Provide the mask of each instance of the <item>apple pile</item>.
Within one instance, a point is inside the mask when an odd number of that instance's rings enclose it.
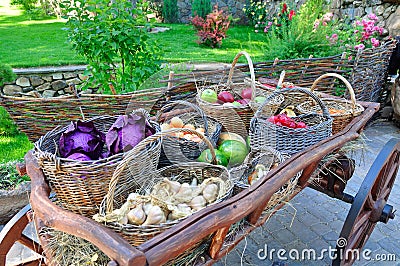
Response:
[[[285,113],[282,113],[277,115],[269,117],[267,121],[279,126],[283,126],[294,129],[301,128],[306,128],[308,127],[304,122],[300,121],[298,122],[293,119],[290,117]]]
[[[252,88],[246,88],[242,90],[240,99],[235,99],[231,92],[227,91],[221,91],[221,92],[217,94],[214,90],[210,89],[205,89],[201,94],[201,99],[207,102],[215,104],[219,104],[225,106],[234,106],[238,107],[247,105],[250,101],[252,97]],[[263,103],[266,99],[267,98],[262,96],[258,96],[253,99],[257,103]]]
[[[169,123],[165,123],[161,124],[161,131],[164,131],[175,128],[185,128],[195,130],[200,133],[204,135],[205,129],[201,127],[197,128],[192,124],[189,123],[185,125],[181,118],[180,118],[176,116],[171,119]],[[179,133],[172,133],[174,137],[182,138],[193,141],[198,143],[202,142],[202,139],[198,136],[194,134],[181,132],[177,132]]]

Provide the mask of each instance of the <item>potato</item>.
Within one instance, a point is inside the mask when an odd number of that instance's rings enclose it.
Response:
[[[184,125],[183,120],[178,117],[173,117],[170,122],[170,125],[175,128],[182,128]]]

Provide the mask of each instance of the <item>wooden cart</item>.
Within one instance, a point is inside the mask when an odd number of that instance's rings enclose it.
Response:
[[[26,170],[32,181],[31,203],[18,213],[3,229],[0,234],[0,265],[5,265],[6,256],[12,246],[17,242],[21,243],[37,253],[42,255],[43,249],[40,244],[22,234],[24,229],[32,219],[32,209],[34,211],[37,227],[46,226],[87,240],[95,245],[111,259],[108,265],[162,265],[187,250],[207,236],[212,235],[211,243],[203,255],[204,259],[196,263],[210,265],[222,258],[230,251],[247,235],[256,228],[262,225],[268,217],[261,214],[274,193],[298,172],[302,171],[297,188],[291,198],[310,184],[309,180],[326,155],[335,153],[348,142],[357,139],[368,121],[379,108],[379,104],[363,102],[365,111],[340,132],[318,143],[295,155],[278,167],[272,170],[259,182],[228,200],[202,210],[136,248],[128,244],[120,235],[88,218],[69,212],[57,206],[49,199],[50,189],[30,150],[25,156]],[[372,165],[355,197],[344,193],[344,184],[340,182],[338,177],[348,179],[353,172],[350,166],[342,165],[342,171],[333,175],[320,176],[319,186],[310,186],[323,193],[351,204],[351,207],[339,236],[347,239],[347,247],[337,247],[337,252],[344,252],[348,250],[359,250],[363,248],[376,224],[381,221],[385,223],[394,218],[393,207],[386,204],[398,171],[400,154],[400,140],[392,139],[384,147]],[[230,239],[229,245],[224,245],[226,235],[231,225],[243,219],[244,217],[247,221],[242,234]],[[355,259],[354,257],[338,258],[332,265],[351,265]],[[35,260],[23,265],[46,265],[44,260]],[[281,204],[274,209],[275,212],[285,204]]]

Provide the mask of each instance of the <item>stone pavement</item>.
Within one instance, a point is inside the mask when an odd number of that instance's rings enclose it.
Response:
[[[282,209],[273,216],[261,227],[248,236],[232,251],[216,265],[271,265],[274,261],[278,261],[277,250],[284,249],[288,258],[290,254],[296,254],[290,250],[296,249],[300,253],[307,249],[314,249],[317,255],[321,254],[322,249],[335,248],[337,239],[351,205],[327,196],[312,189],[306,188],[293,199]],[[385,143],[393,137],[400,138],[400,130],[390,122],[380,120],[376,120],[364,130],[367,148],[353,156],[357,163],[355,173],[346,187],[346,192],[352,195],[356,194],[370,166]],[[396,255],[396,261],[370,261],[363,258],[353,265],[381,265],[385,266],[400,265],[400,217],[397,216],[387,224],[378,223],[365,247],[371,251],[369,257]],[[7,264],[12,265],[32,255],[23,247],[16,245],[7,259]],[[290,259],[283,262],[289,265],[330,265],[329,254],[325,253],[320,260],[307,260],[301,261]],[[400,210],[400,172],[396,180],[388,202],[396,209]],[[259,259],[258,255],[260,248],[268,251],[275,250],[273,258]],[[34,234],[31,228],[27,228],[27,234]]]

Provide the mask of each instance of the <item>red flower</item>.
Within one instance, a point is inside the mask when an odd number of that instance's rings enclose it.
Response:
[[[295,11],[293,10],[291,10],[288,16],[288,19],[291,20],[292,20],[293,16],[295,15]]]
[[[284,3],[282,9],[281,14],[282,12],[282,14],[287,12],[287,5],[288,4]]]

